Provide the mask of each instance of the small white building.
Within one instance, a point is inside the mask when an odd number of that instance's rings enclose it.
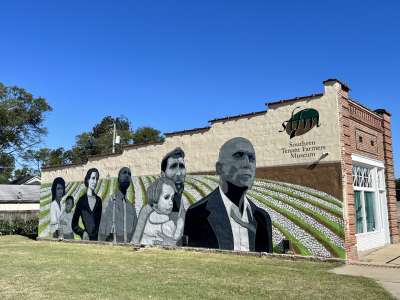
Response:
[[[0,220],[13,219],[17,217],[24,219],[27,219],[38,214],[40,210],[40,177],[36,176],[29,176],[21,180],[15,181],[19,184],[6,184],[0,185]]]

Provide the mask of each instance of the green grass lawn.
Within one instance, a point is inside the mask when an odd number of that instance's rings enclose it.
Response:
[[[43,241],[34,241],[18,236],[2,236],[0,240],[0,299],[159,299],[175,299],[179,298],[200,299],[288,299],[391,299],[389,294],[373,281],[365,278],[339,275],[328,272],[338,265],[325,263],[289,261],[279,259],[203,253],[176,250],[172,251],[153,248],[135,251],[128,247],[58,243]]]

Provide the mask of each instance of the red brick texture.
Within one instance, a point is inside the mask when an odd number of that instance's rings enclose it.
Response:
[[[385,171],[386,189],[388,205],[389,226],[391,239],[391,243],[399,243],[399,236],[397,220],[397,210],[396,195],[395,186],[394,167],[393,160],[392,143],[391,124],[390,115],[384,112],[382,113],[383,143],[383,152],[385,164]]]
[[[389,222],[391,239],[392,243],[398,242],[399,238],[398,233],[394,174],[393,170],[392,143],[390,123],[390,115],[384,112],[380,114],[375,113],[349,99],[347,89],[342,87],[338,92],[339,116],[339,123],[341,130],[340,139],[342,162],[342,174],[344,209],[345,233],[345,246],[346,254],[348,259],[357,259],[354,197],[352,177],[352,154],[359,154],[376,160],[383,161],[385,165],[385,171],[387,194]]]
[[[351,156],[352,152],[352,130],[350,114],[350,107],[349,103],[348,92],[342,89],[338,91],[339,118],[340,134],[340,142],[342,161],[341,159],[344,208],[345,245],[346,257],[353,260],[358,258],[357,254],[356,239],[355,234],[356,230],[355,223],[354,194],[352,180],[352,160]]]

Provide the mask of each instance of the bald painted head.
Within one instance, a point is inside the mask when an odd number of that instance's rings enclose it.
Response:
[[[122,168],[121,168],[118,174],[118,181],[121,192],[125,193],[129,187],[131,183],[131,172],[129,168],[128,167],[124,167]]]
[[[220,180],[222,184],[230,183],[238,187],[246,188],[248,189],[252,187],[254,181],[256,168],[256,160],[255,151],[250,141],[242,137],[236,137],[225,142],[220,149],[219,156],[216,166],[216,173],[220,176]]]

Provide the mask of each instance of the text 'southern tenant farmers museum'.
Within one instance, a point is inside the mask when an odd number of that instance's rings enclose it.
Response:
[[[390,118],[390,113],[381,109],[373,111],[350,98],[348,86],[335,79],[323,81],[324,93],[267,103],[263,111],[212,119],[207,127],[165,133],[165,142],[125,146],[122,152],[114,155],[90,157],[86,164],[44,168],[42,172],[41,205],[39,232],[40,237],[57,237],[124,242],[138,244],[176,245],[249,251],[282,252],[288,243],[296,254],[328,257],[357,258],[358,252],[398,242],[398,236]]]

